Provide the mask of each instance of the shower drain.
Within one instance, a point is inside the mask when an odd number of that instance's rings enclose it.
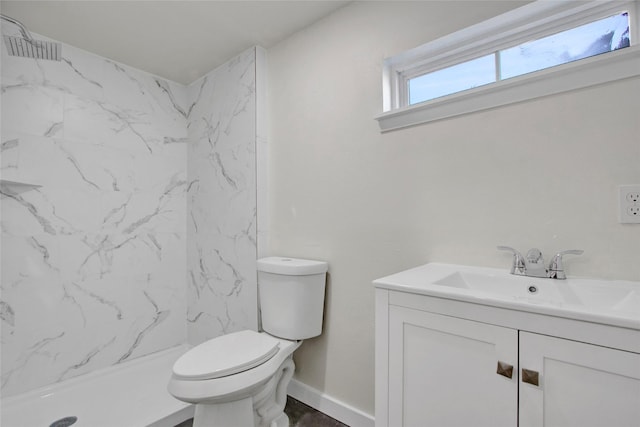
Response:
[[[67,427],[73,425],[78,419],[78,418],[74,416],[70,416],[58,420],[53,422],[49,427]]]

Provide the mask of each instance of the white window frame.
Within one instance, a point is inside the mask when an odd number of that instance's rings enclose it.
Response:
[[[381,131],[385,132],[488,109],[632,77],[640,75],[640,1],[592,1],[585,3],[571,0],[555,1],[539,0],[385,60],[383,72],[383,113],[377,116]],[[630,24],[630,47],[503,80],[413,105],[408,105],[407,81],[411,78],[444,68],[607,17],[623,11],[628,11]]]

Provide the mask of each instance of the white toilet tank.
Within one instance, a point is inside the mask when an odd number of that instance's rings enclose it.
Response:
[[[328,266],[327,262],[281,257],[269,257],[257,260],[258,280],[258,287],[261,313],[262,329],[268,333],[277,337],[292,340],[301,340],[321,335],[322,329],[326,276]]]

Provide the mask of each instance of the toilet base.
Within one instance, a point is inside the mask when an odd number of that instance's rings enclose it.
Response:
[[[282,414],[271,423],[270,427],[289,427],[290,425],[289,420],[287,415],[283,412]]]
[[[252,395],[238,400],[221,403],[208,403],[204,402],[196,404],[193,427],[245,427],[249,426],[262,427],[289,427],[289,421],[287,416],[284,412],[287,398],[287,388],[293,375],[295,367],[291,354],[284,361],[273,376],[264,384],[258,387]]]
[[[196,404],[194,418],[193,427],[236,426],[250,426],[254,425],[253,407],[252,399],[250,397],[240,400],[219,404]]]

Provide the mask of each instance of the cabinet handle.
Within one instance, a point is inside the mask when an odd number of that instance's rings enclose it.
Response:
[[[537,386],[539,386],[539,373],[536,371],[525,369],[524,368],[521,370],[522,374],[522,382],[530,384]]]
[[[497,363],[497,369],[496,373],[503,376],[508,378],[512,378],[513,372],[513,366],[505,362],[499,361]]]

